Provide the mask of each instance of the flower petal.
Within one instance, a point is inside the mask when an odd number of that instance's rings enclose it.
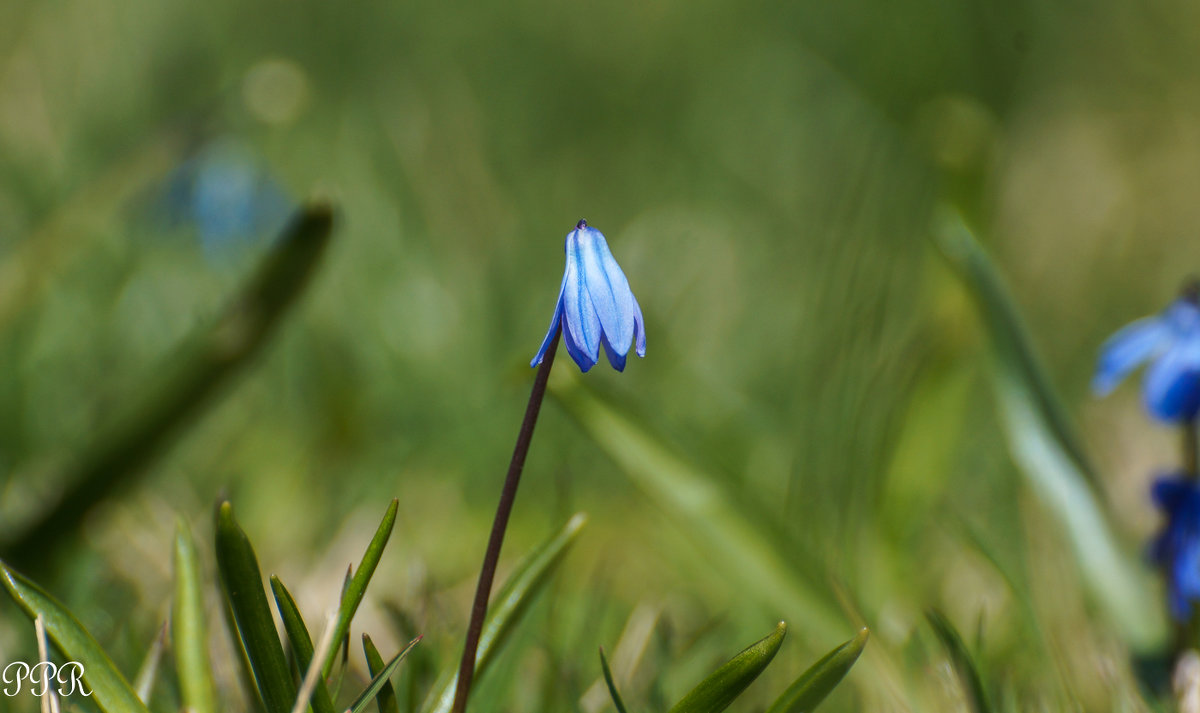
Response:
[[[644,319],[636,298],[633,298],[633,306],[635,330],[635,350],[638,356],[644,358],[646,350],[646,343],[644,323]]]
[[[1151,498],[1155,505],[1164,512],[1169,514],[1175,511],[1192,486],[1182,478],[1177,476],[1169,476],[1156,479],[1151,488]]]
[[[1178,422],[1195,418],[1200,408],[1200,369],[1186,347],[1177,346],[1170,349],[1147,370],[1144,385],[1144,399],[1149,412],[1158,419],[1169,422]]]
[[[612,367],[619,372],[622,372],[626,363],[626,354],[619,352],[613,348],[609,341],[607,334],[605,334],[602,341],[605,352]]]
[[[583,281],[591,298],[602,328],[615,352],[623,356],[627,353],[633,340],[634,324],[633,304],[634,300],[627,279],[609,249],[605,238],[600,231],[586,226],[573,231],[580,249]]]
[[[1121,329],[1106,341],[1102,348],[1095,375],[1092,382],[1092,390],[1098,395],[1105,395],[1111,392],[1128,373],[1165,346],[1171,335],[1170,327],[1160,317],[1148,317],[1134,322]]]
[[[581,372],[585,373],[596,363],[596,359],[591,357],[587,352],[585,346],[579,344],[569,330],[563,329],[563,342],[570,356],[580,368]]]
[[[1173,556],[1171,578],[1171,602],[1172,614],[1182,621],[1190,618],[1191,603],[1200,598],[1200,543],[1197,539],[1198,533],[1191,526],[1196,526],[1194,522],[1181,523],[1187,529],[1180,533]]]
[[[564,331],[569,336],[568,345],[573,344],[572,356],[584,372],[598,360],[602,327],[584,280],[582,249],[576,237],[578,230],[568,235],[565,248],[567,261],[563,292],[563,310]]]
[[[535,367],[541,364],[554,336],[559,331],[563,307],[563,297],[560,289],[560,294],[549,328],[539,349],[535,357],[531,361],[530,366]]]

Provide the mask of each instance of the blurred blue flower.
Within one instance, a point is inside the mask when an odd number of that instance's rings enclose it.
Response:
[[[1159,315],[1143,318],[1124,327],[1107,340],[1102,347],[1096,373],[1092,383],[1093,391],[1099,395],[1108,394],[1130,372],[1144,362],[1151,361],[1144,378],[1143,393],[1146,406],[1152,415],[1164,421],[1175,422],[1194,420],[1200,410],[1200,305],[1193,294],[1186,294],[1173,302]]]
[[[612,255],[602,233],[581,220],[565,239],[566,267],[559,296],[551,324],[539,351],[531,362],[531,367],[540,364],[561,323],[564,343],[570,355],[584,373],[599,360],[599,351],[602,343],[612,367],[619,371],[623,371],[629,350],[633,345],[639,357],[645,356],[645,339],[643,315],[624,274]]]
[[[1190,619],[1193,603],[1200,600],[1200,485],[1193,479],[1180,475],[1159,478],[1152,486],[1152,497],[1157,507],[1162,510],[1166,518],[1165,526],[1151,544],[1150,557],[1163,570],[1166,578],[1170,613],[1178,622]]]
[[[171,224],[189,224],[195,227],[205,253],[211,258],[238,245],[271,235],[284,225],[293,203],[270,175],[260,157],[247,144],[229,138],[212,141],[175,169],[167,180],[165,207]]]

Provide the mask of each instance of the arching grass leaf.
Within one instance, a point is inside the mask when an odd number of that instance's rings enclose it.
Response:
[[[269,579],[273,594],[298,667],[302,675],[308,671],[314,656],[314,646],[309,632],[291,595],[278,577],[272,575]],[[310,701],[314,713],[335,713],[334,705],[323,677],[318,677]]]
[[[347,710],[347,713],[362,713],[389,681],[396,669],[406,656],[421,639],[421,636],[413,640],[374,676],[367,688],[359,695]]]
[[[808,713],[816,708],[841,681],[855,663],[866,645],[869,634],[868,629],[863,628],[855,637],[828,653],[801,675],[775,702],[766,713]]]
[[[234,519],[230,503],[224,502],[219,506],[216,529],[216,554],[222,582],[238,632],[251,666],[264,704],[268,713],[290,713],[297,693],[274,623],[266,596],[257,557],[246,535]]]
[[[603,675],[614,705],[619,713],[627,713],[627,710],[617,689],[608,663],[603,649],[601,646],[599,653]]]
[[[984,325],[991,338],[994,360],[994,384],[1002,411],[1010,451],[1036,496],[1053,512],[1065,529],[1090,592],[1136,650],[1155,650],[1166,636],[1166,626],[1142,569],[1118,545],[1109,524],[1093,470],[1034,349],[1031,340],[1003,280],[960,216],[948,211],[941,216],[934,241],[975,299]]]
[[[14,571],[6,563],[0,563],[0,577],[8,593],[31,620],[41,617],[48,636],[67,658],[83,666],[83,679],[92,692],[91,700],[105,713],[149,713],[147,709],[128,682],[93,637],[68,610],[43,590]]]
[[[379,675],[385,668],[383,660],[368,634],[364,633],[362,637],[364,653],[368,666],[368,671],[373,678]],[[386,680],[380,688],[376,698],[379,713],[399,713],[397,701],[394,688],[390,682]]]
[[[174,589],[171,620],[172,645],[183,708],[199,713],[215,713],[216,707],[212,668],[208,653],[207,631],[204,608],[204,586],[201,569],[194,542],[189,529],[182,521],[177,521],[174,545]]]
[[[704,679],[701,683],[670,709],[670,713],[719,713],[729,706],[767,667],[779,649],[786,634],[787,626],[781,621],[772,633],[744,650]]]
[[[359,567],[355,570],[343,591],[334,632],[335,647],[322,666],[322,677],[329,677],[336,658],[336,648],[341,647],[349,632],[351,621],[363,599],[367,587],[373,575],[392,532],[398,509],[398,499],[393,499],[367,548]]]
[[[935,633],[950,657],[953,666],[963,684],[967,699],[975,713],[993,713],[994,709],[980,673],[970,653],[958,632],[948,620],[937,611],[929,611],[927,617]]]

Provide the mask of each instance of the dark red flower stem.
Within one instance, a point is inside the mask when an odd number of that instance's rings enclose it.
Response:
[[[504,537],[533,433],[543,400],[562,329],[555,334],[538,369],[499,501],[477,586],[457,681],[452,713],[464,713],[473,678],[479,641],[486,615],[491,590]]]

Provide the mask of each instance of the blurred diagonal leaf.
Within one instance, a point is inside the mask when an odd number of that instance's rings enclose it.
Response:
[[[869,631],[865,627],[855,637],[828,653],[806,671],[772,704],[766,713],[808,713],[816,708],[841,681],[857,661],[867,642]]]
[[[384,671],[385,667],[383,660],[368,634],[364,633],[362,637],[364,653],[367,662],[369,674],[374,678]],[[394,689],[390,682],[385,679],[376,697],[379,713],[400,713]]]
[[[372,681],[347,709],[347,713],[362,713],[389,681],[396,669],[413,647],[417,645],[422,637],[418,637],[413,640],[373,677]]]
[[[292,596],[277,576],[272,575],[269,579],[273,594],[299,670],[303,676],[308,670],[314,657],[314,647],[311,637]],[[309,703],[315,713],[334,713],[334,706],[323,677],[317,678]]]
[[[588,519],[583,513],[576,513],[563,528],[523,560],[506,581],[491,603],[477,649],[475,679],[477,683],[482,680],[500,647],[505,643],[526,610],[557,568],[570,545],[574,542]],[[421,709],[427,713],[447,713],[452,707],[457,681],[457,672],[434,687],[434,694],[428,698]]]
[[[778,651],[786,634],[787,626],[781,621],[772,633],[747,648],[707,677],[672,708],[669,713],[718,713],[728,707],[767,667]]]
[[[927,613],[927,618],[939,640],[949,656],[955,670],[962,682],[967,699],[974,713],[990,713],[994,710],[979,671],[970,653],[957,630],[953,626],[940,612],[931,611]]]
[[[344,588],[333,636],[335,647],[322,666],[322,677],[329,677],[336,658],[336,648],[341,646],[343,641],[348,636],[351,621],[363,599],[367,587],[379,562],[393,529],[398,510],[398,500],[393,498],[367,549],[359,566]]]
[[[268,713],[290,713],[297,694],[274,623],[266,596],[257,557],[246,535],[234,519],[230,503],[224,502],[219,506],[216,530],[216,553],[222,581],[242,643],[244,647]]]
[[[67,658],[83,665],[83,679],[92,692],[91,700],[106,713],[149,713],[147,709],[130,685],[92,636],[68,610],[52,597],[4,563],[0,562],[0,576],[8,593],[32,620],[41,616],[48,636]]]
[[[599,651],[599,655],[604,679],[615,707],[619,713],[628,713],[615,684],[609,665],[602,646]]]
[[[162,178],[176,159],[181,147],[180,136],[174,131],[165,131],[151,136],[133,151],[125,154],[106,170],[95,176],[63,204],[59,205],[38,228],[0,263],[0,330],[7,330],[17,316],[25,310],[54,283],[54,274],[79,247],[77,239],[90,226],[112,222],[131,198]]]
[[[714,478],[687,462],[620,407],[608,404],[582,385],[578,379],[551,378],[551,393],[584,430],[659,507],[676,518],[699,543],[707,561],[737,582],[740,593],[756,598],[769,608],[788,613],[789,618],[802,620],[805,628],[817,637],[839,640],[845,618],[828,595],[818,589],[773,547],[769,537],[729,504],[733,500],[722,493]]]
[[[171,621],[172,644],[183,707],[196,713],[216,713],[215,690],[209,657],[204,608],[204,587],[202,574],[194,543],[189,528],[181,521],[177,521],[174,553],[175,585]]]
[[[318,202],[304,206],[284,230],[278,242],[217,322],[189,338],[180,352],[172,355],[157,369],[150,370],[157,383],[129,400],[129,404],[79,457],[76,465],[62,476],[65,490],[57,501],[46,505],[16,532],[7,533],[0,550],[15,566],[38,566],[66,538],[75,532],[89,509],[119,487],[128,486],[192,419],[202,412],[223,385],[260,350],[290,305],[302,294],[327,245],[334,221],[331,205]]]
[[[1141,651],[1155,648],[1164,639],[1165,627],[1143,571],[1119,547],[1107,521],[1093,471],[1034,350],[1032,343],[1000,275],[959,215],[947,212],[940,217],[935,236],[938,247],[973,295],[993,346],[995,387],[1002,409],[1009,449],[1037,496],[1063,523],[1089,589],[1130,644]]]

